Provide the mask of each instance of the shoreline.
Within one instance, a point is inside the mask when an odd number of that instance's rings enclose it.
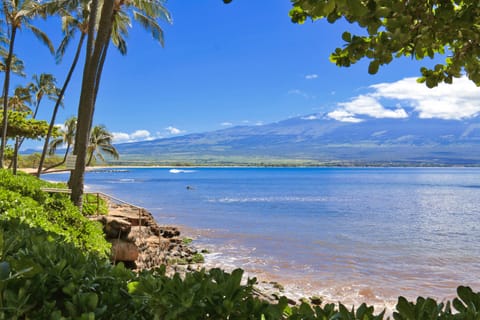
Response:
[[[214,268],[219,268],[224,270],[230,272],[237,268],[244,270],[244,277],[256,278],[259,291],[271,296],[285,296],[291,303],[295,302],[298,303],[305,300],[310,301],[321,301],[323,305],[329,303],[335,304],[342,303],[349,309],[360,306],[360,304],[365,303],[369,306],[374,306],[376,315],[385,309],[387,316],[392,315],[396,305],[398,296],[391,300],[377,296],[375,291],[369,288],[363,288],[353,283],[347,281],[342,290],[336,289],[334,293],[330,289],[339,283],[318,279],[314,279],[310,276],[306,276],[300,279],[281,273],[282,268],[274,266],[265,266],[262,268],[242,265],[242,263],[236,263],[229,260],[229,253],[222,252],[216,245],[211,244],[206,248],[210,251],[205,256],[205,261],[204,265],[207,269]],[[207,233],[211,232],[211,230],[204,230],[183,225],[176,225],[181,232],[192,238],[194,248],[196,240],[200,240]],[[357,294],[352,295],[356,290]],[[416,296],[410,299],[416,299]]]
[[[275,269],[273,265],[267,266],[260,271],[253,269],[248,269],[241,265],[226,265],[222,262],[229,262],[227,261],[221,261],[224,256],[228,258],[228,254],[235,254],[235,243],[233,243],[232,250],[228,250],[226,254],[221,255],[223,247],[222,245],[213,248],[211,257],[207,257],[207,261],[206,266],[219,267],[228,271],[238,266],[248,272],[247,276],[253,277],[257,276],[259,283],[268,283],[272,281],[280,283],[284,288],[282,295],[303,297],[307,297],[313,295],[319,295],[318,292],[323,292],[323,290],[317,290],[322,288],[330,289],[327,295],[320,294],[323,298],[325,302],[331,302],[335,303],[339,301],[349,305],[354,304],[358,306],[361,302],[366,302],[370,305],[374,305],[376,310],[381,310],[385,307],[394,306],[399,295],[403,295],[407,294],[407,299],[416,299],[415,287],[408,286],[408,292],[404,291],[399,291],[393,295],[383,294],[388,297],[391,302],[387,305],[379,303],[381,301],[374,302],[371,300],[376,298],[375,294],[382,294],[382,290],[376,290],[377,285],[374,283],[360,282],[354,283],[347,278],[343,279],[336,279],[341,281],[338,284],[331,281],[327,282],[328,276],[323,274],[322,270],[318,271],[318,276],[315,280],[315,287],[310,287],[303,285],[312,279],[311,275],[305,274],[305,279],[297,275],[297,279],[289,279],[286,277],[282,277],[283,269]],[[184,226],[173,221],[166,220],[165,224],[179,226],[184,234],[201,234],[208,230],[203,230],[192,227]],[[205,243],[209,242],[215,244],[216,241],[211,242],[207,233]],[[356,299],[351,304],[346,297],[352,299],[352,294]],[[162,221],[161,217],[154,217],[157,222]],[[421,293],[421,289],[417,294],[425,296],[425,293]],[[302,284],[296,284],[297,280],[301,280]],[[117,168],[129,169],[122,166]],[[172,168],[170,165],[163,168]],[[273,272],[264,272],[269,269]],[[100,168],[94,166],[94,170]],[[108,170],[112,167],[104,167]],[[170,208],[173,212],[176,208]],[[282,281],[286,278],[290,281]],[[397,285],[403,285],[400,281]],[[237,247],[236,250],[243,250]],[[215,256],[215,254],[220,254],[220,256]],[[313,292],[313,294],[303,292]],[[319,282],[323,279],[324,283]],[[254,262],[248,266],[251,267]],[[454,294],[454,288],[451,293]],[[358,295],[361,291],[362,295]],[[132,202],[135,203],[135,198]],[[455,287],[460,284],[459,282]],[[436,299],[441,301],[442,299]]]
[[[230,272],[240,267],[214,263],[207,258],[208,256],[217,254],[195,246],[195,241],[199,230],[180,225],[160,224],[155,218],[151,212],[143,207],[140,214],[137,209],[128,204],[115,204],[109,203],[107,217],[122,219],[131,223],[131,234],[138,248],[139,254],[135,262],[137,271],[155,268],[165,265],[167,269],[167,274],[173,275],[175,273],[182,275],[188,272],[198,271],[203,268],[207,269],[218,268]],[[242,268],[244,272],[242,280],[245,284],[248,278],[258,278],[255,286],[255,293],[260,297],[270,302],[276,302],[280,296],[285,296],[291,305],[299,304],[303,298],[318,302],[318,298],[301,294],[296,290],[291,290],[273,279],[262,279]],[[199,254],[203,255],[203,261],[198,262],[194,259]],[[159,230],[151,232],[150,230]]]

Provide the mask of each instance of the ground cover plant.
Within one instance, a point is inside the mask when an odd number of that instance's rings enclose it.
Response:
[[[41,190],[42,187],[61,187],[61,185],[51,183],[41,180],[29,175],[21,173],[13,175],[7,170],[0,170],[0,214],[1,219],[7,219],[16,218],[33,227],[39,227],[47,231],[55,233],[64,237],[65,241],[72,243],[80,248],[91,251],[95,251],[104,255],[108,255],[110,246],[104,238],[102,228],[99,223],[90,221],[80,213],[78,209],[71,202],[66,194],[54,193],[48,193]]]
[[[286,319],[379,320],[385,318],[385,312],[375,312],[373,307],[363,304],[355,308],[348,308],[341,304],[324,304],[313,306],[305,301],[295,306],[289,305],[287,299],[282,297],[275,303],[266,302],[254,294],[255,278],[242,283],[243,271],[238,269],[230,273],[218,269],[204,270],[188,273],[182,277],[178,274],[167,276],[164,267],[137,273],[125,268],[122,264],[112,265],[104,252],[109,248],[101,235],[100,227],[82,216],[64,195],[44,193],[39,189],[47,183],[26,175],[14,176],[6,171],[0,171],[0,319],[217,319]],[[400,296],[393,316],[394,320],[427,319],[454,319],[459,320],[480,319],[480,294],[467,287],[460,286],[457,290],[458,297],[451,302],[439,303],[433,299],[420,297],[412,302]]]

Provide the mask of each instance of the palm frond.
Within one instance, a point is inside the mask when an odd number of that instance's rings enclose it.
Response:
[[[154,19],[162,19],[168,23],[172,23],[172,19],[170,14],[164,5],[164,1],[153,0],[133,0],[133,6],[140,11],[145,15],[150,17]]]
[[[55,52],[55,50],[51,41],[45,33],[36,27],[30,24],[26,23],[25,26],[31,30],[32,32],[37,38],[38,39],[47,46],[52,54],[52,56]]]
[[[113,18],[112,33],[111,38],[112,42],[118,49],[122,55],[126,55],[127,51],[127,44],[125,39],[128,35],[128,29],[131,25],[130,17],[123,12],[119,11],[115,13]]]
[[[78,29],[73,27],[69,29],[63,38],[59,46],[56,51],[55,56],[57,64],[60,63],[65,53],[67,48],[74,36],[77,30]]]
[[[164,46],[164,42],[163,31],[158,23],[153,19],[137,11],[133,11],[134,19],[140,23],[146,30],[150,32],[153,38],[161,43],[162,46]]]
[[[123,55],[126,55],[127,53],[127,45],[125,40],[123,37],[117,36],[115,42],[114,40],[114,45],[118,48],[119,52]],[[112,40],[113,42],[113,37]]]
[[[57,148],[63,145],[64,143],[63,139],[61,138],[58,138],[54,139],[50,142],[48,151],[49,155],[54,155],[56,152]]]
[[[101,145],[100,148],[104,153],[110,155],[108,156],[112,156],[115,159],[119,159],[119,154],[115,147],[112,145]]]

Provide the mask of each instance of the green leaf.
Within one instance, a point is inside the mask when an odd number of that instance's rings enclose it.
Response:
[[[2,281],[8,279],[10,275],[11,269],[10,270],[10,265],[8,262],[4,261],[3,261],[1,262],[0,263],[0,281]]]
[[[348,5],[351,9],[352,14],[353,14],[358,17],[358,16],[362,16],[368,13],[368,9],[364,6],[360,0],[347,0],[347,3]]]
[[[374,61],[370,62],[368,69],[368,73],[372,75],[377,73],[379,69],[379,62],[376,60],[372,60]]]
[[[325,4],[323,10],[324,8],[323,12],[324,16],[327,16],[331,14],[335,9],[335,1],[333,0],[328,0]]]
[[[398,298],[398,302],[397,303],[396,308],[401,318],[410,320],[414,320],[416,319],[415,314],[415,309],[412,303],[409,302],[402,296]]]
[[[348,32],[344,32],[342,35],[342,39],[346,42],[351,42],[351,40],[352,38],[350,33]]]
[[[98,304],[99,299],[97,294],[93,293],[87,293],[85,298],[86,306],[89,311],[94,311]]]

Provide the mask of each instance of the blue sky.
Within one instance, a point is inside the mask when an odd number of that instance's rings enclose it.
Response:
[[[340,68],[329,62],[329,54],[337,47],[342,45],[341,35],[344,30],[360,31],[353,26],[341,21],[333,25],[320,21],[298,25],[291,23],[288,15],[291,5],[289,0],[236,0],[227,6],[220,0],[173,0],[165,3],[173,18],[173,24],[162,23],[165,34],[165,47],[161,47],[136,23],[130,31],[127,56],[121,56],[114,47],[110,47],[98,97],[94,122],[106,125],[109,130],[115,133],[116,142],[150,139],[219,129],[234,125],[253,125],[278,121],[291,117],[324,112],[341,121],[358,121],[357,114],[378,117],[404,117],[414,113],[420,116],[461,119],[476,115],[480,110],[476,102],[480,100],[479,90],[467,81],[456,81],[455,85],[433,91],[414,83],[421,65],[432,65],[435,61],[418,62],[404,58],[382,67],[377,75],[368,75],[368,61],[363,61],[349,68]],[[27,74],[46,72],[54,73],[60,86],[63,81],[73,55],[74,44],[61,65],[56,65],[54,58],[24,29],[19,36],[16,52],[25,60]],[[77,112],[82,68],[81,62],[65,98],[65,106],[58,116],[58,124]],[[38,22],[51,36],[56,46],[60,42],[59,21]],[[44,101],[39,118],[50,118],[52,104]],[[41,143],[24,143],[27,148]],[[17,79],[16,84],[30,79]]]

